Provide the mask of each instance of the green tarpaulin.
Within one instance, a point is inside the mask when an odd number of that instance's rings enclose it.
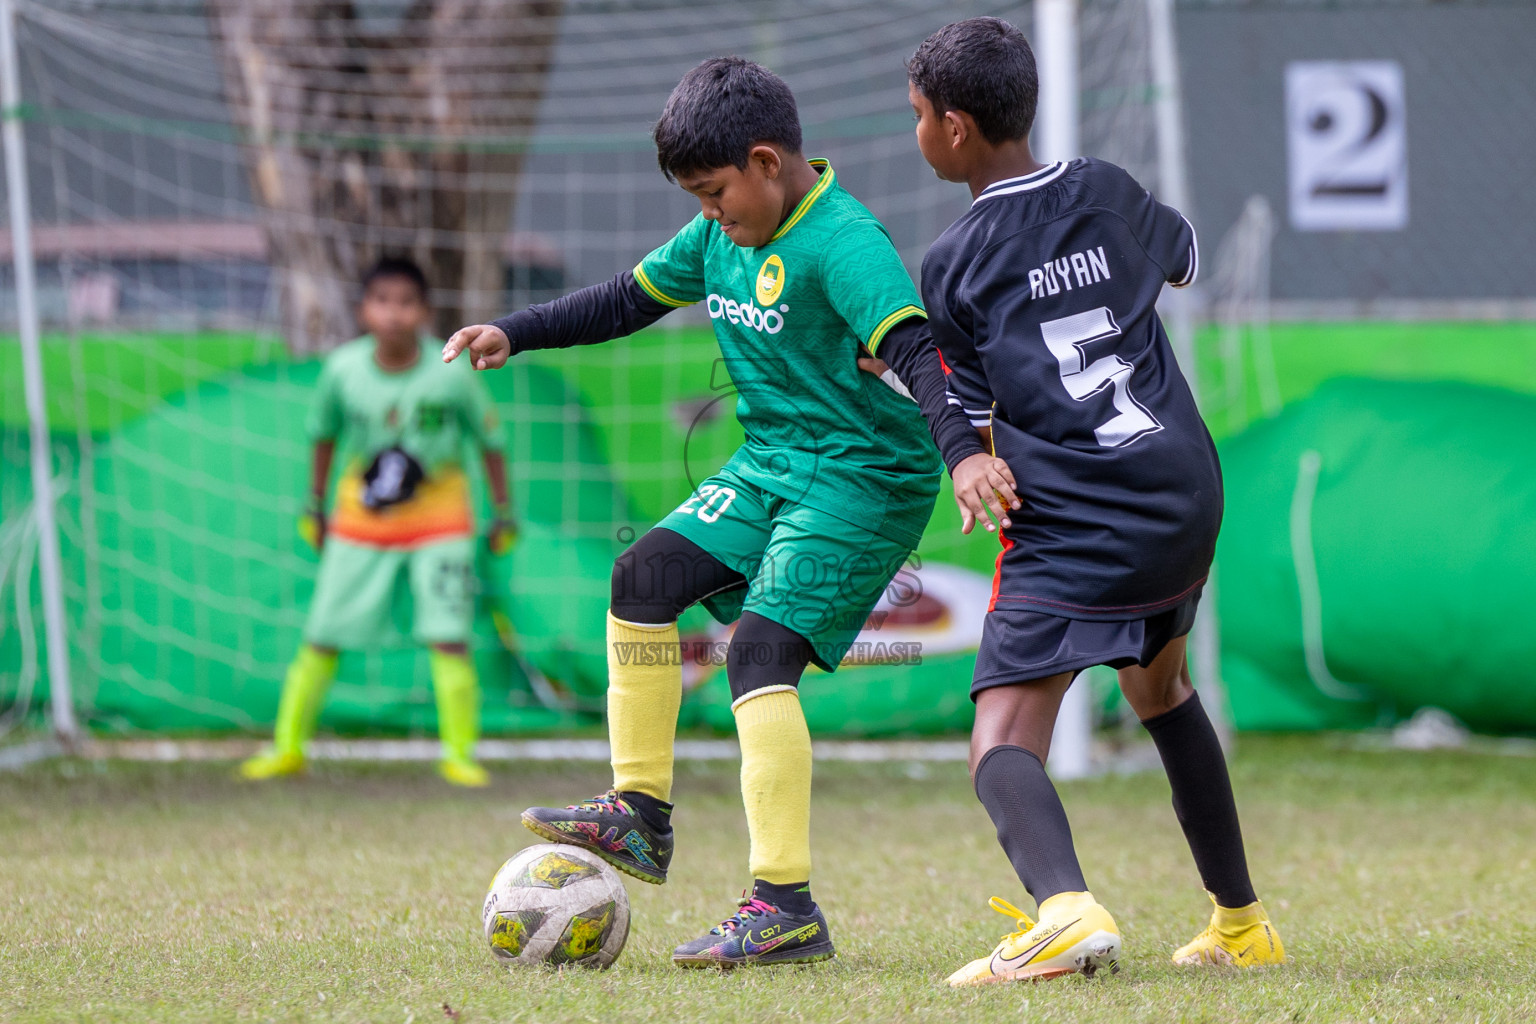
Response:
[[[1525,439],[1536,430],[1536,398],[1466,384],[1345,381],[1332,383],[1222,445],[1228,504],[1219,550],[1223,666],[1237,726],[1244,729],[1358,728],[1432,704],[1486,730],[1536,730],[1536,627],[1536,466]],[[73,436],[55,443],[61,477],[69,483],[59,505],[79,705],[96,726],[158,731],[266,729],[284,668],[298,640],[316,563],[293,532],[308,461],[301,425],[318,364],[277,364],[233,373],[199,385],[94,438],[84,459]],[[567,727],[586,719],[538,707],[519,664],[501,645],[491,612],[503,612],[526,659],[588,708],[600,708],[604,680],[603,627],[611,560],[647,522],[614,479],[600,440],[559,371],[523,363],[487,378],[507,416],[522,541],[509,558],[484,561],[485,600],[476,628],[476,655],[486,690],[486,727],[493,732]],[[883,735],[966,728],[971,650],[949,648],[914,665],[860,667],[807,676],[804,702],[814,730],[823,734]],[[379,651],[347,655],[324,722],[338,731],[432,731],[435,719],[424,658],[401,636]],[[20,666],[40,661],[41,622],[19,618],[14,582],[25,544],[6,550],[0,703],[14,700]],[[5,431],[0,521],[22,523],[28,492],[24,433]],[[729,695],[717,672],[686,704],[684,722],[730,730]],[[695,632],[708,625],[700,614],[684,624]]]
[[[1536,398],[1474,385],[1340,380],[1225,443],[1222,452],[1228,508],[1218,550],[1224,667],[1236,724],[1243,729],[1307,729],[1364,725],[1430,704],[1445,709],[1477,730],[1536,730],[1536,448]]]

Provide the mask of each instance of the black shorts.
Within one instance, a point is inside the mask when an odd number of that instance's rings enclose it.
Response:
[[[1180,604],[1146,618],[1118,621],[1093,621],[1070,619],[1022,608],[997,608],[987,614],[974,672],[971,696],[986,688],[1037,680],[1065,672],[1078,673],[1093,666],[1106,665],[1118,669],[1136,664],[1146,668],[1172,640],[1190,633],[1202,591],[1198,590]]]

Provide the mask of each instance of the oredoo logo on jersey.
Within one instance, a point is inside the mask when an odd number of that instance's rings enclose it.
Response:
[[[723,318],[732,323],[745,325],[770,335],[778,334],[784,327],[784,318],[782,314],[789,310],[788,304],[782,304],[776,309],[763,309],[751,302],[743,303],[712,293],[707,296],[706,305],[709,316],[713,319]]]

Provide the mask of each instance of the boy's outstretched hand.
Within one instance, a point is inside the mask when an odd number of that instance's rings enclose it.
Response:
[[[979,520],[988,532],[996,532],[996,527],[988,515],[988,510],[1004,528],[1012,526],[1006,510],[1021,508],[1021,503],[1014,491],[1016,483],[1010,468],[1003,459],[984,453],[978,453],[961,460],[951,473],[956,501],[962,516],[962,534],[969,534]]]
[[[508,336],[499,328],[489,324],[466,326],[454,333],[444,345],[442,356],[444,363],[451,362],[467,349],[470,353],[472,366],[475,370],[497,369],[503,367],[512,353]]]

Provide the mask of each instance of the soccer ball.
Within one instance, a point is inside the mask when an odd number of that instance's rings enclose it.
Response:
[[[482,914],[485,936],[496,959],[508,964],[576,965],[604,969],[612,965],[627,941],[630,911],[628,897],[617,872],[593,853],[570,845],[540,844],[526,848],[504,863],[493,879],[484,902]]]

